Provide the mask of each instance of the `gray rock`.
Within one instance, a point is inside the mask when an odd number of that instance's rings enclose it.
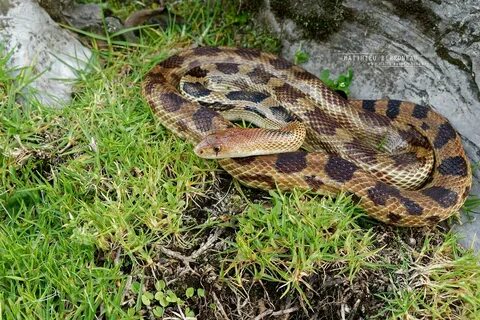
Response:
[[[75,1],[73,0],[37,0],[37,1],[41,7],[45,10],[52,19],[56,21],[60,21],[64,22],[63,17],[63,11],[75,5]]]
[[[103,28],[103,15],[102,8],[97,4],[77,4],[75,3],[70,6],[66,7],[62,12],[63,16],[68,23],[78,29],[97,30]]]
[[[13,53],[8,66],[14,68],[21,68],[33,81],[28,84],[24,93],[28,98],[35,98],[45,106],[61,107],[70,101],[73,81],[77,78],[78,73],[86,70],[92,54],[90,50],[82,45],[71,33],[59,27],[39,5],[35,0],[0,0],[0,40],[7,51]]]
[[[267,9],[259,15],[282,38],[283,46],[282,55],[292,61],[299,47],[310,55],[309,61],[302,66],[318,76],[323,69],[330,69],[333,73],[345,72],[349,66],[354,70],[354,80],[351,87],[351,99],[371,99],[388,98],[411,101],[432,106],[449,119],[462,136],[467,153],[473,164],[480,160],[480,45],[480,4],[477,0],[410,1],[345,0],[343,9],[349,12],[349,18],[343,22],[339,30],[329,35],[326,40],[302,39],[297,35],[304,33],[297,24],[287,18],[279,18],[269,9],[269,1],[265,0]],[[480,219],[469,221],[463,216],[464,223],[454,227],[462,239],[462,244],[480,251]],[[479,175],[475,172],[472,194],[480,197]]]

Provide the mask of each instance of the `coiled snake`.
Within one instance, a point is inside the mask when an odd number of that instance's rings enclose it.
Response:
[[[408,226],[432,225],[448,217],[460,208],[468,195],[471,184],[471,169],[458,134],[447,120],[429,107],[396,100],[369,100],[347,101],[328,88],[317,77],[279,57],[252,49],[200,47],[183,51],[161,62],[146,74],[143,84],[143,94],[162,124],[179,136],[195,144],[211,134],[232,128],[233,124],[222,115],[220,110],[246,110],[257,117],[265,118],[269,112],[281,122],[303,122],[307,128],[304,150],[276,154],[220,159],[219,163],[227,172],[246,185],[264,189],[279,188],[283,190],[298,188],[324,194],[333,194],[343,191],[355,195],[361,205],[372,217],[390,224]],[[257,105],[267,103],[263,109]],[[215,102],[219,95],[223,100]]]

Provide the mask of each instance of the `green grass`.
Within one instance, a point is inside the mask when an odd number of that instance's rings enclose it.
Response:
[[[197,315],[199,319],[221,319],[224,312],[232,319],[251,318],[259,313],[259,300],[274,310],[295,306],[294,318],[308,318],[319,313],[337,320],[346,304],[354,316],[385,318],[472,319],[480,317],[480,273],[477,258],[469,251],[459,248],[455,237],[441,227],[430,230],[392,228],[371,220],[345,196],[332,199],[296,192],[288,194],[274,191],[267,194],[233,184],[217,167],[216,162],[195,158],[191,146],[164,129],[152,113],[140,93],[140,84],[144,75],[152,66],[181,48],[197,45],[230,45],[256,47],[273,52],[278,51],[279,40],[252,26],[249,14],[241,12],[235,3],[206,6],[201,1],[182,1],[170,10],[185,18],[185,24],[170,24],[166,29],[142,28],[139,44],[129,44],[120,37],[87,35],[96,57],[92,72],[81,77],[72,103],[62,110],[55,110],[31,101],[23,106],[16,102],[29,78],[25,72],[13,77],[6,66],[8,52],[0,55],[0,292],[0,319],[136,319],[165,316],[181,318],[187,313]],[[104,5],[121,17],[142,8],[113,1]]]
[[[254,279],[281,282],[285,294],[293,288],[303,295],[303,288],[309,286],[304,277],[313,274],[321,264],[333,263],[344,266],[338,272],[346,274],[350,280],[354,279],[357,272],[364,267],[375,267],[374,259],[377,250],[373,248],[372,233],[360,228],[355,220],[361,216],[360,212],[352,205],[350,199],[340,196],[334,200],[317,196],[313,197],[295,192],[289,196],[275,192],[271,192],[272,207],[253,203],[238,219],[238,231],[235,237],[235,242],[232,248],[235,256],[224,273],[228,274],[230,269],[234,269],[239,285],[242,281],[243,272],[251,272]]]
[[[457,240],[452,234],[445,234],[441,244],[432,243],[433,236],[427,237],[421,247],[407,264],[396,271],[400,276],[397,283],[393,284],[391,292],[380,294],[387,303],[386,308],[380,312],[380,317],[386,316],[393,319],[405,317],[406,314],[418,318],[427,317],[435,319],[477,319],[480,315],[479,293],[480,287],[478,260],[473,254],[467,254],[458,247]]]

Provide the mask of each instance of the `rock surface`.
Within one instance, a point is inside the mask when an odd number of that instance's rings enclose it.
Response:
[[[63,17],[70,25],[76,28],[84,30],[96,30],[102,28],[104,23],[103,18],[103,14],[102,9],[99,5],[95,4],[80,4],[74,3],[67,7],[62,11]]]
[[[9,68],[21,68],[22,72],[27,73],[29,78],[34,80],[28,84],[24,93],[28,97],[34,97],[45,106],[60,107],[69,102],[71,98],[73,80],[77,78],[79,72],[86,69],[92,54],[90,50],[82,45],[71,33],[59,27],[39,5],[35,0],[0,0],[0,40],[7,52],[12,52],[12,56],[9,62]],[[17,74],[21,71],[17,70]]]
[[[283,46],[282,56],[292,60],[299,49],[309,54],[310,60],[302,66],[318,76],[323,69],[329,69],[334,73],[345,72],[350,66],[354,71],[354,80],[351,87],[351,98],[360,99],[388,98],[411,101],[432,106],[449,119],[462,136],[467,153],[472,163],[477,163],[480,159],[480,37],[480,4],[477,0],[407,1],[344,0],[342,10],[348,13],[339,30],[330,34],[325,40],[313,39],[300,39],[298,35],[306,33],[296,23],[289,19],[276,16],[269,8],[270,2],[265,0],[266,9],[259,16],[282,38]],[[463,223],[455,226],[464,246],[480,251],[480,219],[476,213],[469,217],[462,217]],[[474,183],[471,195],[480,196],[479,176],[477,170],[474,174]],[[309,1],[297,1],[305,3]]]

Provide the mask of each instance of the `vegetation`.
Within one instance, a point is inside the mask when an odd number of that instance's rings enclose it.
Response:
[[[97,58],[92,65],[94,72],[82,75],[72,103],[62,110],[51,109],[32,101],[20,105],[23,88],[30,80],[22,70],[16,77],[7,67],[8,51],[0,54],[0,292],[0,317],[7,319],[161,319],[249,319],[285,315],[293,319],[353,319],[361,317],[376,319],[480,319],[480,280],[479,259],[470,251],[459,248],[455,237],[444,224],[431,229],[411,229],[390,227],[369,219],[345,194],[333,199],[299,192],[259,191],[240,186],[218,168],[215,162],[197,158],[192,151],[192,147],[163,128],[140,94],[140,84],[145,73],[154,65],[179,49],[195,45],[230,45],[254,47],[273,52],[278,51],[279,41],[254,26],[249,15],[241,12],[238,5],[229,1],[221,2],[180,1],[169,8],[169,22],[165,28],[141,27],[137,44],[126,42],[120,35],[96,35],[84,32]],[[137,2],[127,6],[113,0],[104,5],[118,16],[125,17],[134,10],[143,9]]]

